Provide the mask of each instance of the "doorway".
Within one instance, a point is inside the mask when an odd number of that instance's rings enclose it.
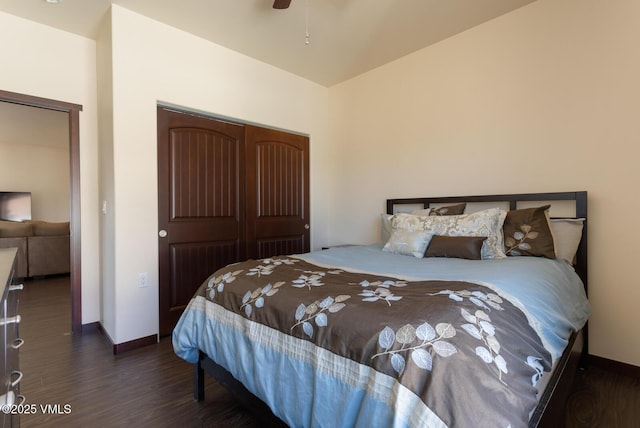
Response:
[[[70,277],[71,299],[71,328],[73,333],[82,333],[81,291],[80,210],[80,172],[79,149],[79,113],[83,106],[64,102],[0,90],[0,102],[6,102],[26,106],[63,112],[67,114],[69,134],[69,164],[70,232]]]

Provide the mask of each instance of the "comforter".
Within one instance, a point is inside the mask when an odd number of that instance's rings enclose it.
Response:
[[[561,353],[572,330],[581,328],[590,312],[579,278],[565,262],[528,257],[479,261],[448,259],[416,259],[381,252],[379,246],[340,248],[305,255],[246,261],[225,267],[212,275],[198,290],[173,332],[174,351],[188,362],[196,363],[200,350],[229,371],[290,426],[504,426],[527,426],[531,412],[537,403],[537,382]]]

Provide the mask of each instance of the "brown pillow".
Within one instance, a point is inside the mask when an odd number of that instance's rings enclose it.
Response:
[[[437,208],[433,208],[428,215],[433,216],[458,215],[460,215],[464,213],[466,207],[466,203],[460,203],[460,204],[445,206]]]
[[[33,236],[32,225],[28,223],[17,222],[11,221],[0,221],[0,237],[18,237]]]
[[[69,222],[57,222],[35,221],[30,221],[33,226],[33,234],[36,236],[52,236],[69,235],[70,232],[69,227]]]
[[[555,259],[555,254],[553,236],[551,232],[546,212],[550,208],[550,204],[540,207],[508,211],[503,227],[505,248],[505,252],[507,256],[538,256]]]
[[[429,246],[426,251],[424,257],[437,257],[458,258],[474,260],[481,260],[482,246],[487,237],[477,236],[445,236],[437,235],[432,238]]]

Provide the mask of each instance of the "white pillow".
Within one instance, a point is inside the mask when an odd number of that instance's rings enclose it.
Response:
[[[507,212],[499,208],[492,208],[469,214],[446,216],[415,216],[404,214],[395,214],[391,221],[393,229],[423,230],[435,235],[454,236],[487,236],[482,248],[482,259],[496,259],[505,258],[504,247],[503,224]]]
[[[393,229],[390,239],[383,247],[382,251],[405,255],[410,255],[419,258],[423,258],[425,252],[431,240],[434,235],[425,231],[419,230],[415,231],[411,231],[404,229]]]
[[[391,220],[393,217],[393,215],[385,214],[381,214],[381,241],[383,244],[385,243],[390,239],[392,231]]]
[[[550,226],[556,249],[556,258],[566,260],[570,265],[574,263],[577,250],[581,239],[584,219],[550,219]]]
[[[413,214],[405,213],[399,213],[390,217],[390,224],[393,229],[402,229],[414,231],[415,230],[424,230],[424,220],[430,216],[418,216]]]
[[[382,213],[381,216],[381,241],[384,245],[390,238],[393,229],[391,223],[394,215]],[[431,211],[431,208],[412,211],[410,215],[421,216],[428,216]],[[408,216],[409,214],[404,213]]]

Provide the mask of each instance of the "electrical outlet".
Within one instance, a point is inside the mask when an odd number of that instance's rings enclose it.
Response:
[[[140,288],[147,287],[148,285],[148,276],[147,272],[143,272],[138,274],[138,285]]]

